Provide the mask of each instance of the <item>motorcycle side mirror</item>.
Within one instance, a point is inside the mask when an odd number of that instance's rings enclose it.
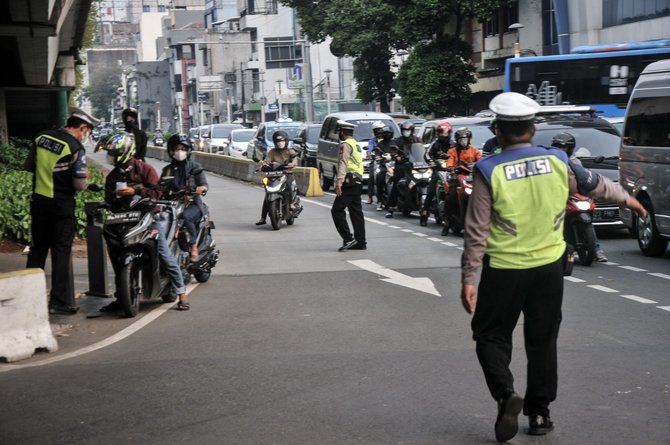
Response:
[[[293,139],[294,144],[300,144],[304,143],[304,139],[300,137],[295,137],[297,138]]]

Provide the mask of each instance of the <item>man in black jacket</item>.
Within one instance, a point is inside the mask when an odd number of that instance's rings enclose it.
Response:
[[[144,161],[147,148],[147,136],[145,132],[139,128],[138,113],[136,109],[132,108],[128,108],[122,111],[122,120],[125,127],[125,131],[133,133],[135,139],[136,149],[135,158]]]

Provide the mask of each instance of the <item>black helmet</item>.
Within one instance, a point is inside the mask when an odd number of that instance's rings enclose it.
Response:
[[[393,136],[393,130],[388,126],[384,126],[381,130],[381,132],[382,138],[387,139],[391,139]]]
[[[410,136],[414,129],[414,123],[408,120],[404,120],[406,121],[403,121],[400,127],[401,131],[410,131]]]
[[[472,133],[469,129],[465,127],[461,127],[456,131],[455,136],[454,136],[456,140],[463,138],[471,139],[472,137]]]
[[[278,140],[282,139],[287,142],[286,143],[285,148],[289,147],[288,146],[289,138],[288,134],[284,131],[280,130],[276,131],[272,134],[272,140],[275,147],[277,147],[277,144]]]
[[[193,150],[191,142],[187,134],[174,134],[167,140],[167,150],[170,157],[174,159],[174,154],[178,145],[182,145],[186,148],[187,152],[187,157],[191,157],[190,156]]]
[[[559,148],[565,151],[570,156],[576,145],[575,137],[569,133],[565,132],[563,133],[559,133],[554,136],[551,141],[552,146]]]
[[[122,111],[122,119],[125,123],[125,121],[128,116],[132,116],[136,121],[138,117],[138,111],[134,108],[127,108]]]
[[[385,127],[383,122],[379,120],[378,120],[374,122],[373,122],[371,128],[372,126],[373,135],[376,137],[381,137],[383,129]]]

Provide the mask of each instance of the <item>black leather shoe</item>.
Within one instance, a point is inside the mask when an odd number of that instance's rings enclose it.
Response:
[[[449,232],[449,227],[447,226],[443,226],[441,233],[441,236],[447,236]]]
[[[554,429],[554,425],[549,416],[531,415],[529,418],[529,426],[528,435],[544,435],[550,432]]]
[[[266,224],[266,220],[265,219],[261,219],[254,224],[257,225],[257,226]]]
[[[108,305],[103,306],[98,310],[101,312],[112,312],[119,311],[123,308],[122,307],[119,301],[115,299],[115,300],[108,304]]]
[[[498,415],[495,424],[495,434],[497,442],[504,442],[510,440],[517,434],[518,428],[518,416],[523,407],[523,399],[517,394],[513,392],[510,392],[498,400]]]
[[[50,303],[49,306],[49,314],[69,315],[76,314],[80,308],[76,306],[68,306],[57,304]]]
[[[348,247],[347,251],[348,250],[366,250],[367,248],[367,244],[356,241],[355,240],[355,244],[352,246]]]

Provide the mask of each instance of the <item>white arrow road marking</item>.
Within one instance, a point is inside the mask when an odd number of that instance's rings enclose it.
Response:
[[[426,277],[415,278],[387,268],[367,259],[358,260],[348,261],[348,262],[355,266],[373,273],[386,277],[382,281],[402,286],[440,297],[441,296],[430,279]]]

